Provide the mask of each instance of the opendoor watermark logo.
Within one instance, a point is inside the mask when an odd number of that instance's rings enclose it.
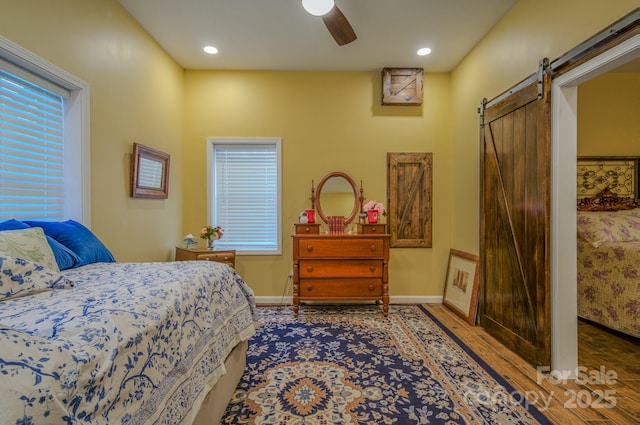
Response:
[[[614,370],[608,370],[603,366],[596,370],[581,366],[572,371],[566,371],[552,370],[548,367],[537,367],[536,380],[538,385],[547,387],[545,380],[555,386],[568,386],[582,388],[577,390],[568,389],[545,391],[537,391],[531,390],[523,392],[516,391],[508,392],[504,387],[500,386],[490,389],[468,387],[466,397],[472,401],[491,406],[499,405],[505,402],[517,403],[526,408],[534,406],[543,411],[549,408],[554,398],[562,403],[566,409],[589,408],[612,408],[616,406],[616,391],[609,388],[617,383],[618,375]],[[606,389],[593,388],[600,385]]]

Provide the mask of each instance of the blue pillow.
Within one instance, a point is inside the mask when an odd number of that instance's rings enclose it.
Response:
[[[29,225],[22,222],[14,219],[10,219],[2,222],[0,222],[0,231],[5,230],[16,230],[25,229],[30,227]]]
[[[46,238],[54,254],[56,262],[60,270],[64,270],[76,267],[76,265],[82,262],[81,258],[77,254],[48,235],[47,236],[45,231]],[[18,230],[32,227],[23,222],[13,219],[0,222],[0,231],[5,230]]]
[[[87,228],[81,224],[73,220],[69,220],[62,222],[34,221],[25,221],[23,222],[33,227],[41,227],[44,231],[46,235],[51,237],[63,245],[74,253],[79,257],[80,261],[73,266],[76,267],[98,262],[115,262],[114,257],[104,244]]]
[[[49,236],[45,234],[48,242],[51,247],[60,270],[64,270],[69,269],[76,267],[81,263],[82,263],[82,259],[74,252],[56,240]]]

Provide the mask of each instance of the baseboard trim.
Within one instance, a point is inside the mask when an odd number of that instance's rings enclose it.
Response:
[[[390,296],[390,304],[442,304],[443,296]]]
[[[441,304],[443,297],[441,296],[390,296],[390,304]],[[282,305],[292,305],[292,297],[257,296],[255,298],[257,304]]]

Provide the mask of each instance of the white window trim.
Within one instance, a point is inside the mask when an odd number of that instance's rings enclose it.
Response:
[[[282,255],[282,171],[281,138],[225,138],[207,137],[207,218],[211,223],[213,215],[213,206],[212,191],[210,186],[213,176],[213,156],[215,144],[275,144],[277,155],[277,167],[278,171],[277,178],[277,206],[278,210],[277,219],[277,250],[268,252],[262,251],[254,251],[244,250],[236,254],[241,255]]]
[[[5,38],[0,35],[0,58],[12,63],[27,70],[68,90],[70,95],[65,101],[65,129],[64,133],[65,153],[65,213],[68,219],[73,219],[82,223],[90,228],[90,94],[89,85],[85,82]]]

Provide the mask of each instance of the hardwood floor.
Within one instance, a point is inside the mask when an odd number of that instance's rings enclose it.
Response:
[[[500,374],[531,403],[536,405],[554,424],[612,424],[610,425],[640,424],[640,341],[636,339],[621,337],[592,324],[579,321],[579,366],[582,378],[575,381],[559,382],[544,374],[539,374],[535,368],[495,340],[480,327],[471,326],[441,304],[426,304],[425,307],[496,371]]]

